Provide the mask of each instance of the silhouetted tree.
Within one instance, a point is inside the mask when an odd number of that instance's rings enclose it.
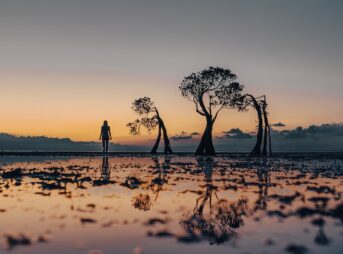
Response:
[[[158,134],[154,145],[151,151],[152,154],[156,154],[158,149],[162,133],[163,133],[164,145],[164,154],[171,154],[172,152],[169,139],[168,137],[166,128],[157,108],[151,99],[147,97],[143,97],[135,100],[132,104],[132,109],[141,117],[134,121],[127,124],[129,128],[132,135],[139,135],[140,133],[141,126],[145,127],[149,133],[158,126]]]
[[[256,110],[258,121],[258,129],[256,137],[256,143],[251,153],[252,156],[260,156],[261,154],[266,157],[267,153],[267,146],[269,141],[269,154],[271,155],[272,152],[271,147],[270,124],[269,126],[267,107],[268,106],[265,95],[259,97],[255,97],[250,94],[246,94],[242,96],[243,103],[242,110],[247,110],[250,105]],[[264,145],[261,152],[262,143]]]
[[[267,109],[268,105],[266,101],[266,96],[263,96],[263,100],[261,102],[261,106],[263,115],[264,125],[264,135],[263,144],[262,155],[265,156],[267,155],[267,148],[269,142],[269,155],[273,154],[272,153],[271,142],[270,127],[268,118],[268,114]]]
[[[256,142],[254,147],[252,151],[251,150],[251,155],[256,156],[260,156],[261,154],[261,149],[263,138],[263,113],[261,101],[261,97],[254,97],[254,96],[250,94],[246,94],[242,97],[244,100],[244,108],[246,111],[248,107],[251,106],[255,109],[257,114],[258,120],[258,129],[256,137]]]
[[[242,104],[242,99],[241,92],[244,86],[236,82],[236,75],[232,73],[229,69],[225,69],[217,67],[209,67],[209,68],[185,77],[181,83],[179,89],[181,90],[182,96],[193,101],[195,105],[197,113],[206,118],[206,127],[201,139],[200,143],[195,153],[197,155],[215,155],[215,151],[212,139],[212,132],[214,124],[220,111],[224,108],[229,108],[240,107]]]

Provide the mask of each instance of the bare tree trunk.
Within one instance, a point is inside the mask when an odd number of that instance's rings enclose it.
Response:
[[[263,150],[262,155],[266,156],[267,154],[267,141],[269,138],[269,155],[271,155],[271,142],[270,129],[268,117],[268,114],[265,108],[263,108],[263,114],[265,127],[264,134],[264,139]]]
[[[195,155],[216,155],[213,143],[212,135],[213,123],[214,123],[212,119],[208,117],[207,120],[206,128],[204,132],[200,142],[197,149],[196,150]]]
[[[170,143],[167,132],[166,128],[162,119],[160,118],[158,119],[159,123],[160,127],[161,127],[163,132],[164,146],[164,154],[171,154],[173,153],[171,148]]]
[[[268,124],[268,130],[269,144],[269,156],[273,155],[272,154],[272,149],[271,138],[270,127]]]
[[[195,152],[195,155],[203,155],[205,143],[206,136],[207,130],[207,128],[206,128],[203,134],[200,142]]]
[[[208,129],[207,136],[205,143],[205,149],[204,154],[207,155],[216,155],[215,150],[213,143],[212,132],[213,126],[213,122],[211,121],[207,129]]]
[[[158,134],[157,138],[153,147],[151,151],[151,154],[155,154],[157,153],[157,149],[158,149],[161,137],[161,127],[159,124]]]
[[[264,128],[263,141],[262,156],[267,156],[268,134],[268,126],[266,120],[266,113],[267,112],[263,111],[264,123]]]
[[[263,136],[263,126],[262,113],[261,108],[259,104],[253,96],[251,96],[251,97],[253,101],[254,107],[256,110],[258,118],[258,128],[256,144],[251,152],[252,157],[253,156],[260,156],[261,154],[261,148]]]

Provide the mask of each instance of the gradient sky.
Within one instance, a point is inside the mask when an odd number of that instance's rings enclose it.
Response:
[[[47,0],[0,0],[0,131],[20,135],[44,135],[54,137],[69,137],[75,140],[97,140],[103,119],[108,119],[116,142],[131,143],[144,140],[146,136],[138,138],[129,136],[126,123],[136,117],[130,108],[132,100],[141,96],[150,96],[159,107],[170,134],[174,135],[184,131],[203,131],[204,119],[195,113],[193,103],[181,97],[178,87],[183,76],[210,66],[229,67],[246,87],[246,91],[256,95],[267,94],[269,102],[271,122],[284,122],[290,128],[312,124],[343,122],[343,14],[343,1],[318,1],[314,0],[304,1],[241,1],[188,0],[181,1]],[[254,131],[256,124],[255,112],[239,113],[226,109],[221,114],[215,127],[215,133],[238,127],[245,131]]]

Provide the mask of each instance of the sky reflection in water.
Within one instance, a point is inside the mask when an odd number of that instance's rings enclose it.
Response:
[[[133,253],[229,253],[338,253],[343,249],[342,238],[343,234],[342,171],[343,161],[339,159],[313,159],[295,158],[266,160],[242,158],[202,158],[169,156],[143,157],[126,156],[120,157],[66,158],[58,160],[54,158],[15,161],[4,158],[0,158],[0,228],[1,252],[22,253]]]

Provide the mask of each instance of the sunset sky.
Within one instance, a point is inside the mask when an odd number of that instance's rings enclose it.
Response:
[[[103,119],[109,120],[115,142],[134,143],[149,139],[145,134],[138,138],[129,136],[126,124],[137,116],[131,111],[131,101],[142,96],[152,97],[159,109],[171,136],[183,132],[202,132],[206,121],[195,112],[193,103],[182,97],[178,87],[184,76],[211,66],[218,66],[231,69],[238,77],[238,81],[244,84],[247,92],[257,95],[266,94],[270,105],[270,118],[272,123],[281,122],[286,124],[286,128],[314,124],[343,122],[343,1],[297,1],[212,1],[194,0],[174,1],[44,0],[0,0],[0,132],[22,135],[43,135],[51,137],[68,137],[74,140],[97,140]],[[239,128],[245,131],[255,131],[256,117],[254,112],[238,113],[233,110],[226,110],[221,113],[213,131],[217,134],[232,128]]]

